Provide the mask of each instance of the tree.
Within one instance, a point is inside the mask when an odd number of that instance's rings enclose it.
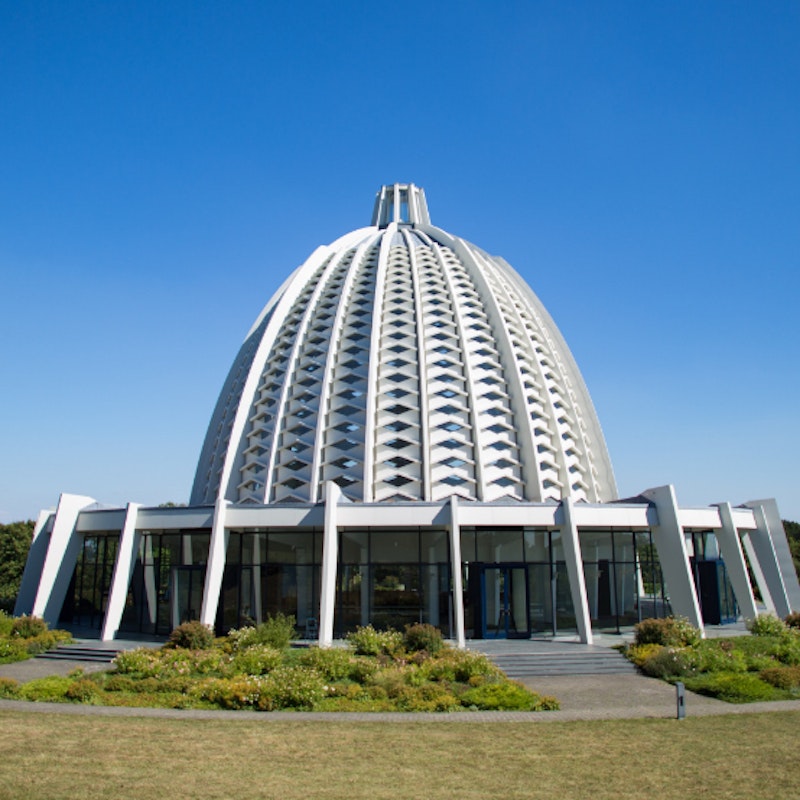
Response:
[[[34,525],[32,520],[14,522],[7,524],[0,524],[0,609],[12,612],[19,591],[22,575],[32,540]]]
[[[794,564],[796,573],[800,576],[800,523],[793,521],[783,520],[783,525],[788,541]]]

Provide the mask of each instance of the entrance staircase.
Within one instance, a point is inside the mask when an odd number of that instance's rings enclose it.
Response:
[[[120,649],[98,646],[88,646],[84,644],[72,644],[60,645],[55,648],[35,656],[38,659],[65,660],[88,663],[110,663],[121,651]]]
[[[523,641],[517,642],[476,642],[469,643],[469,648],[484,653],[512,679],[523,679],[532,677],[590,675],[635,674],[637,668],[619,652],[609,647],[571,643],[560,644],[549,642]]]

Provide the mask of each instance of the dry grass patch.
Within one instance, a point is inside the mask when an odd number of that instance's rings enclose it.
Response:
[[[800,712],[663,720],[549,723],[343,722],[271,721],[267,716],[238,720],[189,720],[105,717],[1,711],[0,716],[0,798],[92,799],[97,798],[238,798],[282,798],[347,798],[351,800],[404,797],[445,798],[635,798],[655,796],[662,800],[702,796],[712,787],[716,799],[793,798],[799,774],[794,749]]]

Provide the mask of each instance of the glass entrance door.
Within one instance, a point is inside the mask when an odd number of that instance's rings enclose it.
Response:
[[[199,620],[201,611],[205,576],[205,566],[179,566],[173,568],[172,619],[172,629],[185,622]]]
[[[482,638],[529,638],[531,634],[529,611],[529,595],[528,572],[526,566],[511,564],[483,565],[481,574]]]

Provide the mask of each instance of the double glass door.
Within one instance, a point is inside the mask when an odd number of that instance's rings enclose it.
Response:
[[[481,573],[482,638],[529,638],[531,634],[529,611],[529,593],[528,570],[525,565],[509,564],[494,564],[482,566]]]

